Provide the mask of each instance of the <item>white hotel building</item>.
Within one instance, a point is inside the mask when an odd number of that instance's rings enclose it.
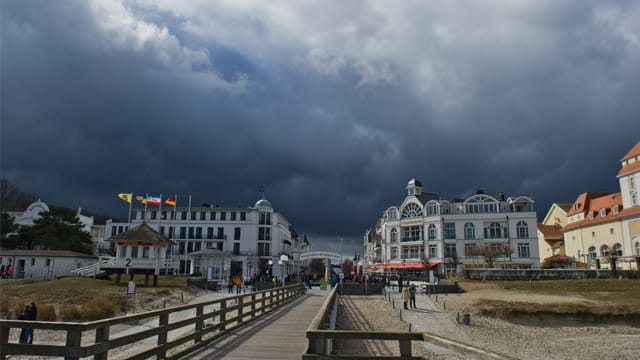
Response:
[[[510,254],[496,258],[494,267],[527,269],[539,267],[536,213],[534,209],[534,200],[529,196],[505,197],[502,193],[497,198],[485,193],[481,190],[465,199],[446,200],[433,193],[423,193],[421,183],[413,178],[407,185],[407,195],[401,205],[389,207],[375,225],[364,234],[366,269],[371,272],[419,272],[430,268],[438,274],[461,271],[465,267],[482,267],[486,265],[484,258],[470,256],[471,249],[478,243],[508,245]]]
[[[219,262],[223,268],[215,277],[225,279],[232,277],[241,276],[245,279],[271,274],[279,278],[283,275],[297,273],[300,253],[308,245],[304,237],[300,238],[285,217],[273,209],[269,201],[263,198],[252,207],[177,207],[174,214],[174,208],[170,206],[159,208],[155,206],[148,206],[146,213],[144,208],[133,209],[131,223],[107,221],[105,232],[107,239],[137,226],[144,222],[174,243],[167,251],[166,257],[179,260],[177,272],[182,274],[205,273],[207,257],[214,256],[225,258]],[[131,257],[143,256],[142,251],[135,254],[125,254]],[[281,261],[285,254],[288,261]]]

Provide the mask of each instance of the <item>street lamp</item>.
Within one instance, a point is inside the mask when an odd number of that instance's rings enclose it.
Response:
[[[286,265],[288,261],[288,257],[286,254],[282,254],[280,257],[279,264],[281,265],[282,273],[282,281],[284,287],[285,269]]]
[[[402,259],[403,269],[403,276],[406,276],[406,259]]]
[[[272,270],[273,265],[273,261],[272,260],[268,260],[269,270],[267,270],[267,272],[268,276],[271,269],[271,276],[273,276],[273,270],[272,272],[273,268]],[[274,286],[275,289],[275,280],[274,282],[272,278],[273,277],[270,277],[269,281],[273,281]]]

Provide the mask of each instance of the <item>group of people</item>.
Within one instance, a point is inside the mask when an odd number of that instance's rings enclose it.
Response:
[[[404,309],[408,309],[408,305],[411,308],[417,308],[416,303],[416,289],[417,291],[415,284],[411,284],[408,280],[405,285],[405,286],[402,287],[402,297],[403,301]]]
[[[36,305],[33,301],[32,303],[26,305],[25,309],[21,313],[18,318],[20,320],[28,320],[35,321],[37,318],[37,309]],[[33,342],[34,332],[33,328],[22,328],[19,339],[19,343],[32,344]]]
[[[11,264],[7,264],[6,266],[3,264],[1,264],[0,267],[0,278],[6,279],[7,278],[11,278],[13,274],[13,269]]]

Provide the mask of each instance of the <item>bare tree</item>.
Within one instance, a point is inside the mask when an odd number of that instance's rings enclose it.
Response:
[[[477,244],[471,248],[467,256],[473,256],[482,257],[487,264],[489,268],[493,268],[496,258],[503,256],[506,256],[510,254],[510,248],[508,244],[499,242],[494,242],[488,243],[483,242]]]

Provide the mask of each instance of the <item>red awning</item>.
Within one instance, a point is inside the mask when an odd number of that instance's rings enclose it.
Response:
[[[405,268],[407,269],[424,268],[429,266],[428,263],[422,263],[424,262],[417,260],[413,260],[415,261],[404,261],[406,262],[398,261],[394,261],[390,262],[385,265],[386,268],[397,269],[401,269]]]

